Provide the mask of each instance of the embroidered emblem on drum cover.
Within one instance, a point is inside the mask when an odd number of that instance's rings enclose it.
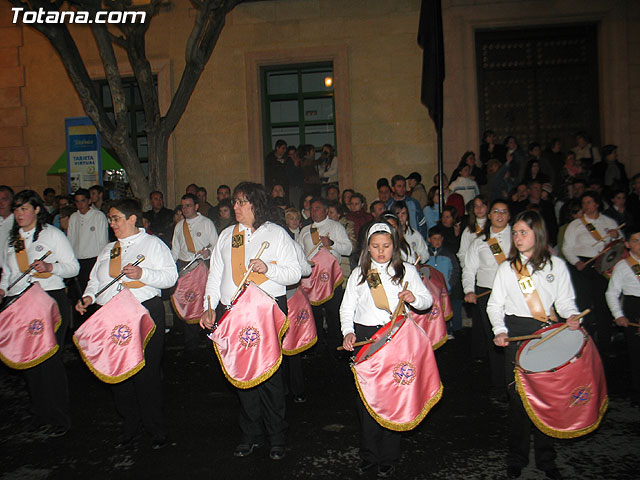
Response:
[[[328,282],[329,280],[329,274],[326,272],[322,272],[320,275],[320,281],[324,282]]]
[[[39,319],[33,319],[29,324],[27,328],[29,335],[36,336],[42,334],[44,330],[44,326],[43,322]]]
[[[554,281],[555,279],[554,275],[553,274],[549,274],[546,276],[546,280],[550,283]]]
[[[41,252],[43,250],[43,246],[41,245],[37,245],[35,249],[37,252]]]
[[[578,406],[583,406],[590,402],[592,398],[591,385],[585,385],[587,386],[582,386],[575,389],[572,392],[569,399],[570,403],[569,407]]]
[[[194,290],[190,290],[185,293],[184,298],[185,302],[190,303],[191,303],[196,300],[197,296],[197,294]]]
[[[247,326],[240,331],[239,338],[240,344],[246,349],[252,347],[257,347],[260,342],[260,333],[258,329],[252,326]]]
[[[132,338],[133,334],[129,326],[125,324],[120,324],[113,328],[111,332],[111,339],[114,344],[120,346],[125,346],[130,343]]]
[[[393,372],[393,378],[396,383],[400,385],[409,385],[415,380],[416,376],[416,370],[414,365],[410,362],[400,362],[394,367]]]
[[[92,232],[96,230],[95,226],[91,226],[90,228],[90,232],[91,230]]]
[[[432,307],[430,314],[430,320],[436,318],[440,315],[440,310],[437,305],[434,304]]]
[[[202,233],[203,232],[197,232],[196,235],[197,237],[201,237]]]
[[[300,326],[301,325],[302,325],[308,321],[310,317],[309,313],[307,309],[303,309],[298,313],[296,321],[296,325]]]

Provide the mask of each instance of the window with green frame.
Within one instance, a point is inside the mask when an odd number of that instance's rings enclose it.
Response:
[[[138,157],[146,174],[148,174],[148,144],[145,129],[145,114],[139,89],[136,81],[134,77],[121,79],[123,86],[127,108],[127,131],[133,143],[137,150]],[[104,79],[95,81],[102,104],[111,120],[115,122],[114,111],[110,89],[108,82]],[[113,154],[114,153],[109,144],[103,139],[103,147]],[[157,77],[154,76],[154,83],[157,90]]]
[[[283,139],[289,145],[312,144],[318,152],[321,146],[326,143],[336,146],[334,93],[332,84],[333,78],[333,66],[331,62],[320,63],[271,66],[262,68],[264,147],[265,154],[273,150],[276,140]]]

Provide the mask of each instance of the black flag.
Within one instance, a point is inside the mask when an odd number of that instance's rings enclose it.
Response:
[[[423,63],[421,97],[422,103],[428,108],[429,114],[434,122],[437,131],[441,131],[443,123],[443,83],[445,75],[444,64],[444,47],[442,21],[441,0],[422,0],[418,34],[418,43],[423,49]]]

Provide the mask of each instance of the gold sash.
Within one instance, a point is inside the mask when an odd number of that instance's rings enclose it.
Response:
[[[185,217],[183,224],[183,232],[188,251],[195,254],[196,253],[196,249],[190,231],[187,221]]]
[[[19,270],[23,273],[27,271],[30,267],[30,264],[25,246],[24,240],[21,236],[20,239],[16,242],[15,251],[16,260],[19,267]],[[49,272],[43,272],[41,273],[33,271],[32,275],[37,278],[49,278],[52,274]]]
[[[545,313],[544,306],[531,276],[526,265],[522,265],[518,258],[514,269],[518,280],[519,287],[531,313],[533,318],[541,322],[545,323],[549,321],[549,319]],[[550,310],[550,316],[553,321],[557,321],[552,307]]]
[[[476,223],[475,226],[475,233],[476,235],[480,235],[483,231],[483,228],[479,226],[480,225]]]
[[[317,228],[311,227],[310,230],[311,235],[314,246],[318,244],[320,241],[320,236]]]
[[[638,262],[633,256],[629,255],[630,256],[626,258],[626,262],[628,263],[636,277],[640,282],[640,265]]]
[[[585,227],[589,232],[595,240],[599,242],[603,240],[603,238],[599,233],[594,225],[590,223],[587,223],[584,215],[580,217],[580,219]]]
[[[379,274],[375,268],[369,271],[367,278],[367,283],[369,287],[372,297],[377,308],[384,310],[391,314],[391,311],[388,302],[387,296],[381,281]]]
[[[487,240],[487,242],[492,253],[496,261],[499,265],[506,260],[506,256],[502,250],[498,241],[496,237],[492,237]]]
[[[247,270],[245,266],[245,236],[244,231],[240,232],[239,229],[239,223],[235,225],[232,237],[232,249],[231,253],[232,273],[233,280],[236,286],[239,286]],[[251,272],[247,279],[247,282],[253,282],[258,285],[260,285],[269,279],[264,275],[256,272]]]
[[[116,241],[110,253],[109,270],[109,277],[115,278],[121,273],[122,267],[122,262],[120,242]],[[146,285],[146,284],[137,280],[127,281],[122,282],[122,285],[128,288],[140,288]]]

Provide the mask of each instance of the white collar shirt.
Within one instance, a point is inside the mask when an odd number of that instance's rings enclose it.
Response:
[[[96,258],[108,242],[108,225],[106,217],[102,212],[93,207],[88,210],[86,214],[82,214],[78,211],[74,212],[70,217],[67,235],[78,259]]]
[[[464,293],[474,293],[476,284],[480,287],[487,288],[491,288],[497,270],[499,265],[487,242],[482,234],[472,241],[465,255],[465,265],[462,274],[462,282]],[[511,228],[508,224],[504,229],[496,233],[493,231],[493,227],[490,227],[490,238],[497,238],[499,244],[505,256],[508,257],[511,247]]]
[[[311,228],[316,228],[318,232],[319,236],[328,236],[333,243],[329,248],[329,252],[340,262],[342,256],[347,256],[351,254],[352,250],[352,246],[345,229],[340,223],[327,218],[320,222],[315,222],[302,228],[299,241],[302,245],[306,255],[313,253],[312,258],[317,252],[311,234]]]
[[[573,265],[577,263],[580,256],[591,258],[600,253],[611,240],[610,238],[606,239],[598,243],[582,222],[581,218],[576,218],[566,227],[562,248],[562,252],[567,261]],[[618,226],[614,219],[600,213],[597,219],[592,219],[585,216],[585,221],[593,225],[599,234],[604,238],[607,234],[608,230],[616,229]]]
[[[174,229],[172,244],[172,253],[174,260],[180,260],[188,262],[195,258],[197,252],[205,248],[214,249],[218,239],[218,234],[214,224],[211,220],[198,212],[195,217],[188,219],[184,219],[177,223]],[[196,253],[191,252],[188,249],[184,235],[183,225],[186,221],[195,247]]]
[[[605,296],[608,305],[614,319],[625,316],[620,299],[621,295],[640,297],[640,278],[634,274],[633,270],[626,260],[621,260],[614,267]],[[640,260],[631,255],[636,261]]]

